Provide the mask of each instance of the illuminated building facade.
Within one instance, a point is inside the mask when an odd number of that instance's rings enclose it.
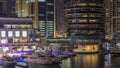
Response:
[[[0,0],[0,13],[2,13],[4,15],[0,15],[1,16],[3,16],[2,17],[6,15],[9,16],[13,16],[14,15],[15,17],[15,1],[17,0]]]
[[[116,34],[120,34],[120,0],[113,0],[113,24],[114,22],[113,27],[113,32]]]
[[[2,13],[6,14],[7,12],[7,5],[6,0],[0,0],[0,13]],[[3,10],[3,8],[4,8],[4,9]]]
[[[119,49],[120,47],[120,0],[113,0],[113,35],[116,42],[116,45]]]
[[[120,0],[106,0],[106,29],[107,39],[113,39],[116,34],[117,36],[120,32],[120,27],[119,29],[120,23],[120,8],[119,3],[120,5]]]
[[[7,2],[7,14],[11,15],[10,14],[16,15],[14,14],[16,14],[15,9],[15,1],[17,0],[6,0]]]
[[[113,1],[111,0],[106,0],[105,4],[106,3],[105,7],[106,9],[106,15],[105,28],[106,35],[106,39],[112,39],[113,35]]]
[[[85,52],[83,53],[92,52],[98,52],[99,50],[99,46],[100,48],[99,44],[102,39],[104,39],[104,16],[105,18],[104,9],[104,0],[65,0],[64,4],[65,8],[65,23],[67,27],[66,26],[67,30],[66,28],[67,36],[70,37],[74,42],[75,40],[75,44],[72,45],[78,45],[78,48],[73,51],[80,52]]]
[[[28,18],[23,18],[25,19],[21,18],[0,18],[0,52],[7,52],[12,51],[14,47],[17,47],[17,51],[27,51],[35,49],[35,45],[37,45],[37,43],[34,43],[33,39],[35,38],[34,34],[34,30],[32,24],[33,24],[32,19]],[[28,48],[31,47],[31,49]]]
[[[39,36],[41,37],[52,38],[54,37],[55,29],[55,23],[54,18],[55,20],[54,13],[54,0],[16,0],[16,12],[19,17],[29,17],[33,18],[34,24],[33,24],[34,26],[33,27],[38,30],[36,33],[37,34],[41,35]]]

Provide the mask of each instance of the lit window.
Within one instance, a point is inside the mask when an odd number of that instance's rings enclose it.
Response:
[[[9,47],[3,47],[3,52],[5,52],[9,50]]]
[[[89,3],[89,6],[96,6],[96,3]]]
[[[55,5],[52,3],[47,3],[47,5]]]
[[[39,2],[45,2],[45,0],[39,0]]]
[[[8,31],[8,37],[12,37],[13,35],[13,31]]]
[[[87,6],[87,3],[81,3],[79,4],[77,5],[79,6]]]
[[[27,31],[22,31],[22,37],[27,37]]]
[[[14,42],[19,42],[20,39],[19,38],[15,38]]]
[[[22,38],[21,40],[20,38],[20,42],[24,43],[27,42],[27,39]]]
[[[45,16],[45,14],[39,14],[39,16]]]
[[[1,43],[6,43],[6,39],[1,39]]]
[[[15,31],[15,37],[20,37],[20,31]]]
[[[73,6],[76,6],[76,4],[73,4]]]
[[[6,31],[1,31],[1,37],[6,37]]]
[[[47,14],[53,14],[55,12],[51,11],[47,11]]]
[[[89,22],[97,22],[97,20],[89,20]]]
[[[87,22],[87,20],[79,20],[79,22]]]
[[[30,2],[35,2],[35,0],[31,0]]]
[[[75,22],[77,20],[72,20],[72,22]]]

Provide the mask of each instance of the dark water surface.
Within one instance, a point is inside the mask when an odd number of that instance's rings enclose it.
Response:
[[[120,55],[118,56],[119,55],[115,56],[109,54],[107,55],[92,54],[83,54],[85,55],[81,54],[83,55],[78,55],[75,57],[67,59],[68,60],[63,60],[61,66],[61,68],[120,68]]]
[[[104,56],[103,55],[93,54],[84,54],[82,55],[77,55],[76,57],[70,58],[66,60],[63,60],[62,63],[61,68],[104,68],[104,64],[105,60],[104,62]]]
[[[74,57],[69,58],[61,61],[63,62],[60,64],[45,65],[32,65],[34,66],[29,68],[120,68],[120,56],[114,56],[114,57],[109,54],[107,55],[92,54],[80,54]],[[20,68],[22,67],[18,67],[16,68]]]

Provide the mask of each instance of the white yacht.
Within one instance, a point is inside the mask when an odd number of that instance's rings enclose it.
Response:
[[[2,66],[6,66],[13,67],[17,64],[11,59],[13,58],[8,56],[4,56],[1,58],[2,62]]]
[[[119,49],[117,48],[113,49],[109,52],[112,54],[120,54],[120,47]]]
[[[23,61],[27,63],[31,63],[42,64],[49,64],[56,63],[60,62],[59,58],[53,56],[49,56],[45,55],[45,56],[38,54],[40,55],[36,54],[31,54],[33,55],[28,55],[27,58],[26,57]]]

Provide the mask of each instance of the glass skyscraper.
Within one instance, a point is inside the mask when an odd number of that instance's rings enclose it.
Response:
[[[5,13],[7,13],[7,4],[6,0],[0,0],[0,12]]]
[[[29,17],[33,18],[34,24],[33,24],[35,29],[37,30],[36,33],[37,34],[41,36],[39,37],[54,38],[55,28],[55,23],[54,19],[55,21],[54,12],[54,0],[17,0],[16,3],[16,11],[18,16],[21,17]]]
[[[79,47],[73,51],[80,52],[85,52],[83,53],[92,52],[98,52],[99,50],[100,45],[99,47],[100,43],[101,45],[101,40],[104,39],[104,16],[105,18],[104,9],[104,0],[65,0],[64,4],[65,8],[65,17],[64,15],[65,19],[66,28],[67,36],[70,37],[74,42],[75,40],[75,44],[72,45],[76,45]]]
[[[15,0],[0,0],[0,17],[8,17],[6,16],[12,17],[16,16],[15,13]]]

